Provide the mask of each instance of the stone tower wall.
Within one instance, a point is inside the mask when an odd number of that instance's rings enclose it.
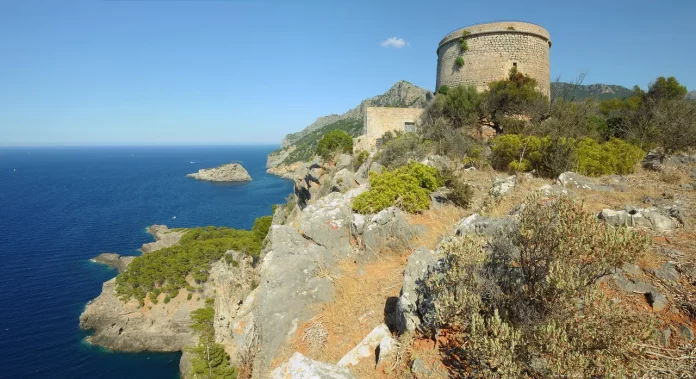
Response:
[[[480,91],[487,89],[490,82],[506,78],[513,65],[521,72],[537,80],[539,90],[550,97],[550,52],[551,42],[549,32],[537,25],[523,22],[496,22],[469,26],[455,31],[449,34],[441,41],[437,51],[438,57],[436,89],[442,86],[455,87],[459,85],[474,85]],[[465,37],[468,45],[468,51],[461,53],[460,48],[460,38],[465,30],[471,33]],[[465,64],[460,67],[455,63],[458,56],[462,56]]]

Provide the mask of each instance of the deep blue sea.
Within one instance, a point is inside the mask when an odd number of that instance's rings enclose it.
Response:
[[[0,149],[0,378],[178,378],[179,354],[130,354],[105,351],[84,342],[85,333],[79,330],[79,316],[86,303],[100,293],[103,282],[115,276],[117,272],[89,260],[103,251],[138,256],[138,247],[154,239],[144,230],[151,224],[165,224],[171,227],[190,227],[210,225],[249,228],[256,217],[271,213],[271,204],[281,203],[291,191],[293,183],[265,173],[266,156],[274,146],[231,146],[227,147],[142,147],[14,148]],[[255,180],[244,184],[218,184],[186,178],[186,174],[232,161],[241,162]]]

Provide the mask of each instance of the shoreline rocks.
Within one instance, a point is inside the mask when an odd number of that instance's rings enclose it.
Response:
[[[106,265],[112,268],[116,269],[120,272],[124,272],[127,267],[135,258],[135,256],[122,256],[116,253],[102,253],[92,259],[92,261],[98,263]]]
[[[251,181],[252,179],[246,169],[241,165],[237,163],[229,163],[231,164],[226,164],[213,168],[201,169],[196,173],[189,174],[186,176],[199,180],[218,182],[236,182]]]
[[[151,234],[155,238],[155,242],[143,244],[140,250],[143,254],[145,254],[164,248],[170,247],[178,243],[183,235],[186,233],[186,230],[171,230],[165,225],[153,225],[147,228],[147,232]]]

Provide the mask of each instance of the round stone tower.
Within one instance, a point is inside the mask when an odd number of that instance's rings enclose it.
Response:
[[[537,80],[539,91],[550,97],[550,52],[551,42],[549,32],[540,26],[530,23],[514,21],[507,21],[478,24],[462,28],[450,33],[442,39],[437,50],[438,59],[436,89],[444,85],[451,88],[460,85],[473,85],[480,91],[487,89],[490,82],[506,78],[511,68],[516,67],[521,72]],[[462,37],[466,43],[461,43]]]

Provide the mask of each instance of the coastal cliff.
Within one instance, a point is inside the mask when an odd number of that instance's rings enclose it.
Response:
[[[241,165],[237,163],[229,163],[231,164],[226,164],[213,168],[199,170],[197,173],[188,174],[187,176],[198,180],[221,182],[232,182],[251,181],[252,179],[246,169]]]

